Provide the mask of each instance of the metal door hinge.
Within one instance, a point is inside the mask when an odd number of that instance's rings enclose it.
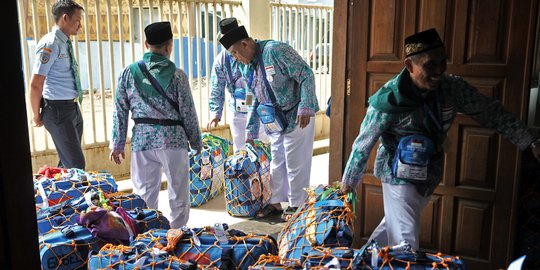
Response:
[[[351,83],[350,79],[347,79],[347,83],[346,88],[347,92],[347,96],[350,96],[351,92],[351,86],[350,88]]]

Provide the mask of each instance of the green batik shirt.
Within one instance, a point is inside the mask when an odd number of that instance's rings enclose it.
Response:
[[[269,40],[267,41],[257,41],[258,48],[263,48],[262,53],[263,69],[275,95],[277,102],[285,113],[288,123],[288,127],[281,133],[288,133],[293,131],[296,127],[296,115],[313,116],[319,111],[319,107],[315,91],[315,83],[313,71],[309,66],[293,48],[287,44],[277,41]],[[256,111],[258,104],[271,103],[258,62],[256,55],[252,63],[244,68],[243,75],[246,81],[250,81],[251,72],[254,72],[253,77],[253,82],[248,89],[255,94],[255,104],[247,125],[247,139],[253,139],[258,138],[260,123],[260,119]]]
[[[374,175],[386,183],[395,184],[406,184],[406,180],[395,178],[392,173],[392,165],[394,161],[394,155],[400,140],[404,136],[415,134],[431,135],[430,129],[426,127],[426,114],[422,106],[403,110],[399,108],[388,109],[388,104],[375,103],[375,98],[372,97],[365,117],[361,125],[360,132],[354,143],[341,181],[349,187],[356,187],[361,181],[371,152],[376,143],[380,139],[374,166]],[[444,74],[441,78],[441,84],[438,90],[442,95],[442,99],[437,99],[441,105],[442,131],[438,133],[434,141],[437,145],[437,152],[430,161],[427,184],[421,189],[420,193],[431,194],[442,178],[444,162],[444,153],[442,144],[457,112],[467,115],[483,126],[495,130],[522,150],[526,149],[536,138],[526,126],[512,114],[504,110],[500,102],[481,94],[473,87],[460,77],[448,74]],[[385,84],[379,91],[402,93],[408,84],[403,83],[404,78],[408,78],[408,72],[405,68],[401,73]],[[396,98],[390,98],[390,103],[395,102]]]

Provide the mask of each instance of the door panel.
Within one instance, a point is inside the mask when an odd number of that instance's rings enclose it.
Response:
[[[496,0],[475,0],[469,2],[469,11],[467,15],[468,26],[466,30],[467,33],[465,42],[466,46],[467,55],[466,63],[483,63],[492,64],[497,63],[504,64],[506,61],[505,57],[507,49],[508,32],[510,24],[508,20],[509,18],[508,10],[512,1]]]
[[[533,51],[532,38],[536,30],[535,13],[538,9],[538,0],[349,0],[347,5],[336,6],[336,13],[341,8],[347,8],[347,58],[345,72],[351,87],[335,89],[333,94],[343,98],[345,107],[341,115],[333,114],[333,124],[343,126],[342,137],[330,135],[334,140],[330,151],[342,155],[341,168],[330,168],[333,175],[343,170],[367,108],[367,99],[385,83],[403,69],[403,41],[406,36],[435,26],[444,41],[448,56],[448,72],[463,77],[481,93],[499,100],[510,111],[523,119],[527,108],[528,86],[532,62],[529,58]],[[448,133],[449,143],[446,150],[444,176],[421,217],[421,247],[458,255],[465,260],[471,269],[489,269],[506,268],[512,254],[514,213],[519,173],[520,154],[516,147],[493,130],[481,127],[472,119],[459,113]],[[374,147],[362,183],[358,190],[357,212],[355,245],[359,246],[366,241],[383,216],[382,192],[379,180],[373,176]],[[334,120],[340,116],[341,121]]]

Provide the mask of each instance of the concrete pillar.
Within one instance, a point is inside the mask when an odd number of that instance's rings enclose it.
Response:
[[[242,12],[237,17],[245,27],[251,37],[255,39],[271,39],[270,24],[270,1],[266,0],[242,0]]]

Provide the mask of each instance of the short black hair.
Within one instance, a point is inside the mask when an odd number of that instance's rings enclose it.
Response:
[[[170,39],[168,40],[163,42],[159,44],[148,44],[149,47],[156,49],[158,49],[158,50],[163,48],[169,45],[169,43],[172,43],[172,39]]]
[[[62,15],[66,14],[70,17],[79,9],[84,11],[84,8],[74,1],[72,0],[58,0],[57,2],[53,4],[52,8],[52,12],[55,22],[58,22],[62,16]]]

